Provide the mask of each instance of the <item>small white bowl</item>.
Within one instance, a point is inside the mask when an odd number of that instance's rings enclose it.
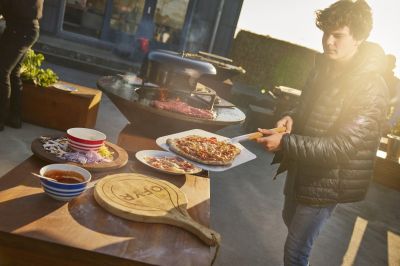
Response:
[[[41,184],[46,194],[53,198],[57,200],[64,201],[68,201],[78,196],[86,190],[87,186],[91,179],[91,175],[89,171],[81,167],[69,164],[51,164],[41,168],[39,173],[44,176],[45,173],[50,170],[71,171],[76,172],[80,174],[84,177],[84,181],[79,183],[63,183],[46,179],[40,178]]]

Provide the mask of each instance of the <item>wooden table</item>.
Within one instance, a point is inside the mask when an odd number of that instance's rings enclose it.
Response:
[[[0,179],[0,265],[109,265],[209,265],[214,254],[214,249],[207,246],[195,236],[179,228],[162,224],[148,224],[130,221],[114,216],[101,208],[95,201],[93,195],[93,187],[89,188],[83,195],[69,202],[60,202],[52,199],[45,194],[40,186],[39,180],[33,177],[29,172],[37,172],[45,163],[32,156]],[[186,195],[188,199],[188,210],[191,217],[205,226],[209,226],[210,212],[210,183],[208,177],[189,175],[172,176],[156,172],[133,159],[122,169],[106,172],[93,174],[93,183],[100,178],[112,173],[125,172],[137,172],[160,178],[169,181],[179,187]],[[140,137],[141,145],[150,149],[157,148],[154,140],[150,138]]]

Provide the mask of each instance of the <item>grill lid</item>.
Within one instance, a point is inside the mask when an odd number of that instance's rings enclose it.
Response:
[[[208,53],[201,51],[197,53],[182,52],[181,55],[184,57],[194,59],[205,62],[211,63],[216,69],[217,73],[215,78],[222,81],[240,74],[245,74],[246,70],[239,66],[233,65],[233,60],[229,58],[224,57],[214,54]]]
[[[186,74],[192,77],[197,78],[204,74],[215,75],[217,72],[214,66],[210,62],[205,62],[190,58],[182,56],[181,54],[171,51],[163,50],[157,50],[151,51],[148,55],[148,60],[156,62],[163,64],[168,65],[169,68],[172,68],[181,73]]]
[[[150,82],[169,89],[194,90],[199,78],[203,75],[216,75],[216,68],[210,63],[183,57],[175,52],[163,50],[154,50],[149,53],[143,63],[141,68],[140,75],[144,82]]]

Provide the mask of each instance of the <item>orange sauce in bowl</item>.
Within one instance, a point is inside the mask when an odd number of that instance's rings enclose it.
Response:
[[[49,170],[45,172],[44,176],[54,179],[58,182],[62,183],[75,184],[84,182],[85,180],[84,176],[77,172],[73,171],[53,170]]]

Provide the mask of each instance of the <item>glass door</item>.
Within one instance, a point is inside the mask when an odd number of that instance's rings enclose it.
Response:
[[[184,24],[186,16],[189,0],[157,0],[156,8],[154,18],[155,27],[154,34],[154,39],[158,44],[162,48],[172,49],[176,49],[179,45],[181,40],[182,31]]]
[[[115,47],[114,52],[119,55],[125,57],[130,57],[134,53],[136,45],[136,40],[135,38],[138,31],[140,31],[142,21],[145,17],[146,4],[148,0],[113,0],[111,13],[110,26],[110,40],[115,43]]]
[[[107,0],[67,0],[66,2],[63,25],[63,30],[69,31],[85,35],[94,37],[99,38],[101,34],[106,7]]]
[[[138,28],[140,22],[142,18],[143,12],[145,5],[145,0],[114,0],[113,3],[110,23],[110,27],[112,30],[124,33],[128,35],[134,35]]]
[[[127,46],[132,46],[139,38],[143,38],[149,41],[154,48],[177,49],[181,42],[182,31],[184,26],[188,5],[190,0],[66,0],[65,10],[63,24],[63,30],[97,38],[113,42],[122,47]]]
[[[155,43],[157,47],[175,46],[179,46],[188,6],[190,0],[113,0],[110,24],[110,31],[112,36],[112,40],[117,43],[131,41],[137,38],[144,38]]]

